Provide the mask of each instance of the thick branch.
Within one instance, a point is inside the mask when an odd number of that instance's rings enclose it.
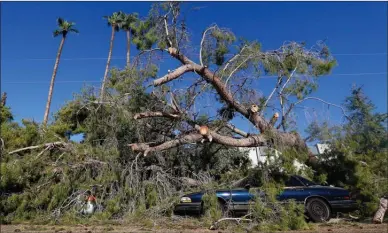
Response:
[[[151,152],[161,151],[177,147],[181,145],[201,142],[204,138],[204,136],[198,133],[193,133],[182,136],[181,138],[171,140],[160,144],[155,146],[150,146],[150,143],[139,143],[129,144],[129,145],[133,151],[137,151],[144,152],[144,156]],[[214,131],[209,132],[212,138],[212,141],[219,144],[231,147],[254,147],[266,145],[270,138],[268,138],[262,134],[258,135],[251,135],[245,138],[235,138],[228,136],[220,135]],[[290,133],[278,133],[275,140],[279,143],[285,145],[291,145],[295,147],[305,147],[304,141],[300,137],[298,134]],[[200,128],[196,124],[195,129]]]
[[[178,78],[185,73],[194,71],[193,67],[191,64],[187,64],[178,68],[172,72],[160,78],[156,79],[153,83],[154,86],[159,86],[173,80]]]
[[[165,112],[141,112],[143,113],[139,113],[134,116],[134,119],[150,118],[153,117],[165,117],[175,119],[180,117],[181,116],[177,114],[173,114]]]
[[[182,64],[187,65],[191,65],[192,69],[197,73],[204,79],[209,83],[211,83],[216,90],[220,97],[231,106],[238,112],[251,121],[261,132],[265,132],[272,127],[267,123],[263,117],[256,113],[255,114],[251,114],[246,107],[236,101],[233,96],[228,90],[225,86],[221,79],[214,73],[210,71],[207,67],[203,67],[195,63],[188,58],[182,54],[175,48],[168,48],[169,52],[171,56],[179,60]],[[162,80],[159,79],[155,81],[162,84],[172,80],[173,79],[169,79],[165,78]]]
[[[161,151],[177,147],[177,146],[191,143],[198,142],[203,138],[202,135],[196,133],[194,134],[189,134],[182,137],[181,138],[168,141],[156,146],[150,147],[149,144],[145,143],[139,143],[131,144],[129,145],[133,151],[137,151],[144,152],[144,156],[145,156],[150,152]]]

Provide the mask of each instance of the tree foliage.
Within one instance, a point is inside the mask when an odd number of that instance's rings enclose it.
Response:
[[[318,162],[312,166],[317,170],[317,174],[326,175],[328,183],[349,188],[362,201],[369,202],[364,210],[366,215],[370,215],[374,211],[379,198],[388,192],[387,180],[388,172],[388,161],[386,155],[387,151],[387,114],[376,113],[374,105],[359,86],[352,89],[350,96],[346,98],[345,103],[346,108],[349,114],[349,121],[341,127],[329,127],[325,124],[318,128],[316,124],[310,127],[310,131],[311,139],[317,139],[331,144],[330,150],[320,157]]]

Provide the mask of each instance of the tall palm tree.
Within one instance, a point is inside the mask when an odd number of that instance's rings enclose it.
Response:
[[[107,19],[108,23],[108,24],[112,29],[110,43],[110,47],[104,76],[100,92],[100,99],[102,102],[104,97],[105,91],[105,86],[107,78],[110,65],[113,47],[113,44],[115,36],[115,32],[117,32],[120,30],[120,26],[123,20],[123,13],[121,12],[115,12],[110,16],[104,16],[103,18]]]
[[[127,67],[129,67],[130,63],[130,52],[131,36],[134,32],[133,27],[134,29],[134,24],[138,19],[138,14],[136,13],[128,14],[122,13],[123,18],[121,24],[120,23],[120,28],[125,31],[126,31],[127,41],[127,48],[126,59]]]
[[[43,124],[46,125],[48,120],[49,113],[51,104],[53,90],[54,88],[54,84],[58,68],[60,58],[65,40],[67,37],[68,33],[77,33],[78,35],[79,31],[75,28],[74,29],[75,24],[74,22],[70,22],[60,18],[57,19],[58,28],[53,32],[53,36],[56,37],[61,35],[62,37],[59,48],[57,54],[53,72],[49,89],[48,98],[46,105],[45,113],[44,115]]]

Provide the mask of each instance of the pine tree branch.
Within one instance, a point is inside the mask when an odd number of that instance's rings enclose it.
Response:
[[[47,143],[39,145],[26,147],[25,148],[21,148],[10,152],[7,154],[12,154],[28,150],[38,149],[39,148],[46,147],[50,148],[51,147],[53,148],[57,146],[66,146],[70,144],[63,142],[59,141],[57,142]]]
[[[165,117],[169,118],[174,119],[180,118],[180,115],[176,114],[169,113],[165,112],[155,112],[147,111],[149,112],[144,112],[136,114],[135,113],[134,119],[152,118],[153,117]]]

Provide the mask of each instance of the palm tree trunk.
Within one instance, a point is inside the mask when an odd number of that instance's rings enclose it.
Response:
[[[112,53],[113,48],[113,44],[115,33],[115,27],[116,26],[112,25],[112,31],[110,43],[110,47],[109,51],[108,58],[107,62],[104,76],[100,92],[100,98],[101,102],[103,101],[105,92],[105,86],[109,70],[110,64]]]
[[[60,58],[65,40],[65,38],[67,37],[63,36],[58,50],[56,59],[53,72],[49,89],[48,98],[46,105],[45,113],[44,115],[43,124],[46,125],[47,123],[50,109],[52,97],[54,86],[54,84],[58,68]]]
[[[130,44],[131,36],[130,29],[126,31],[127,35],[127,55],[126,53],[127,67],[131,66],[130,65]]]

